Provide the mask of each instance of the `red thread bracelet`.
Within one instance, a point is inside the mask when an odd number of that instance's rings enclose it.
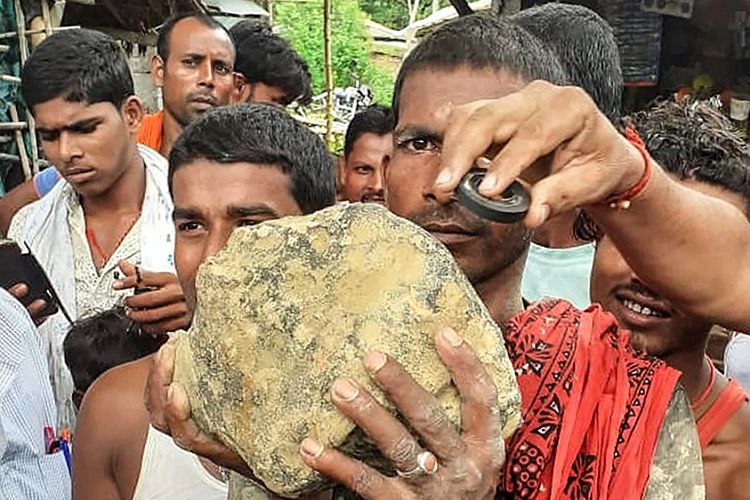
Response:
[[[645,165],[643,174],[636,184],[622,194],[611,196],[603,202],[614,209],[621,209],[625,210],[629,208],[632,201],[644,191],[652,175],[652,163],[643,141],[637,132],[632,126],[628,126],[625,130],[625,137],[641,154],[644,160]]]

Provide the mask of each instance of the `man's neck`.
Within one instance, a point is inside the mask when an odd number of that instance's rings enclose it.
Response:
[[[533,240],[535,244],[550,248],[560,249],[581,246],[582,242],[576,239],[573,235],[573,228],[577,213],[576,211],[571,211],[560,215],[548,221],[539,228],[535,229]]]
[[[87,217],[94,213],[99,214],[125,214],[136,213],[141,210],[146,188],[146,175],[144,163],[134,143],[128,158],[128,165],[124,172],[121,176],[108,191],[97,197],[81,198],[81,204]]]
[[[677,352],[661,357],[668,365],[682,372],[681,381],[691,401],[695,401],[706,388],[710,379],[711,368],[705,354],[705,341],[700,344],[701,348],[690,351]]]
[[[502,327],[512,318],[523,310],[523,305],[521,291],[521,281],[526,254],[517,260],[517,262],[498,273],[478,283],[473,283],[475,289],[497,324]]]
[[[162,127],[162,138],[161,147],[159,152],[166,158],[167,158],[175,142],[184,128],[182,124],[165,108]]]

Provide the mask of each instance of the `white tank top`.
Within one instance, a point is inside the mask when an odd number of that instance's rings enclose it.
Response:
[[[149,425],[146,441],[142,458],[141,468],[138,480],[132,500],[227,500],[228,485],[212,476],[202,465],[197,456],[182,449],[175,445],[171,438],[155,429]]]

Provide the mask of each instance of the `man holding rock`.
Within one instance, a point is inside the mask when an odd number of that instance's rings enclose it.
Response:
[[[391,398],[431,454],[425,459],[407,429],[388,415],[361,386],[342,381],[335,382],[331,398],[341,411],[359,425],[403,474],[390,479],[339,452],[306,438],[300,445],[304,462],[366,498],[492,498],[498,490],[515,498],[577,497],[577,492],[596,491],[601,499],[620,491],[633,491],[633,498],[665,498],[666,492],[688,498],[703,498],[701,467],[693,420],[681,389],[675,389],[678,373],[657,361],[637,355],[617,335],[616,323],[597,308],[582,313],[563,302],[543,303],[523,312],[519,283],[530,232],[553,215],[580,206],[589,206],[597,222],[624,239],[623,233],[639,241],[638,252],[662,252],[656,241],[670,221],[654,220],[664,202],[658,190],[672,189],[671,182],[636,141],[626,141],[582,91],[533,80],[565,83],[557,61],[538,41],[516,26],[479,17],[468,17],[439,29],[412,52],[402,67],[394,92],[395,150],[386,173],[387,205],[396,213],[422,225],[449,248],[498,324],[506,324],[505,336],[522,391],[524,424],[503,449],[498,429],[493,429],[492,394],[459,337],[447,332],[437,347],[447,365],[455,362],[475,373],[473,388],[463,394],[463,434],[451,426],[432,400],[391,357],[372,353],[364,362],[377,382]],[[189,403],[179,385],[171,385],[170,347],[166,347],[151,373],[148,400],[154,426],[172,433],[183,446],[246,473],[248,468],[228,450],[199,431],[190,418]],[[519,175],[531,188],[532,203],[524,224],[502,225],[481,220],[456,203],[453,192],[460,179],[483,155],[494,157],[481,192],[497,196]],[[637,236],[618,229],[625,224],[639,227]],[[461,390],[464,380],[454,369],[454,381]]]
[[[280,110],[260,105],[243,105],[220,108],[198,119],[177,141],[170,155],[170,187],[175,204],[175,265],[190,311],[195,305],[195,276],[200,264],[223,248],[234,229],[289,215],[309,213],[333,204],[335,195],[331,159],[322,141],[310,131]],[[150,500],[170,499],[223,500],[227,494],[226,473],[211,463],[182,450],[168,438],[149,425],[149,415],[143,405],[143,394],[151,360],[146,358],[109,371],[94,383],[85,396],[79,417],[73,466],[74,497],[79,500],[121,499]]]

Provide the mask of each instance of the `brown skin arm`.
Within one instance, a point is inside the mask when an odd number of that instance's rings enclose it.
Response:
[[[750,405],[746,403],[743,407],[732,416],[716,437],[703,452],[704,471],[706,486],[707,500],[735,499],[746,498],[750,487],[750,476],[747,472],[750,468]]]
[[[684,312],[709,319],[726,326],[742,330],[750,328],[750,224],[739,211],[725,202],[696,192],[671,180],[653,160],[652,176],[646,190],[625,210],[615,210],[599,203],[611,196],[627,192],[643,175],[645,164],[642,154],[622,136],[582,90],[571,87],[559,87],[537,80],[518,92],[500,99],[475,102],[449,109],[449,125],[444,135],[441,172],[436,179],[435,193],[441,201],[450,199],[460,180],[483,155],[500,145],[500,150],[493,158],[480,192],[488,196],[500,195],[516,177],[527,180],[531,194],[531,206],[524,222],[531,228],[537,228],[556,215],[584,207],[606,231],[635,272],[652,288]],[[537,159],[551,157],[545,168],[540,168]]]
[[[707,196],[685,187],[668,177],[661,168],[655,168],[651,181],[642,195],[633,202],[628,210],[614,210],[600,206],[587,207],[588,211],[604,229],[633,269],[657,292],[666,297],[681,310],[742,331],[750,330],[750,225],[744,215],[732,205],[714,197]]]
[[[123,500],[132,498],[140,472],[141,459],[148,429],[148,415],[143,404],[143,390],[151,361],[146,358],[110,370],[100,377],[86,393],[78,418],[75,436],[75,452],[73,456],[73,499],[78,500]]]
[[[34,185],[33,180],[29,180],[15,188],[0,198],[0,236],[6,236],[8,232],[13,217],[21,208],[39,199]]]

